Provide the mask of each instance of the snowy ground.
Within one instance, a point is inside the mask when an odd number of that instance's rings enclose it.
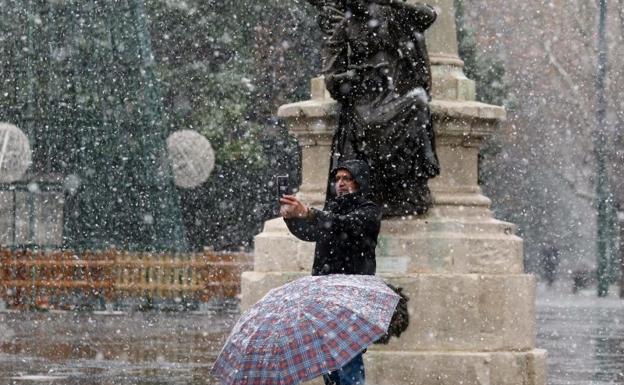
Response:
[[[573,295],[566,289],[572,286],[568,285],[564,289],[560,286],[554,290],[549,290],[540,284],[538,288],[537,311],[537,346],[548,350],[549,385],[586,384],[598,385],[609,384],[624,384],[624,299],[620,299],[615,296],[617,289],[612,287],[610,298],[597,298],[595,289],[583,291]]]
[[[140,313],[0,312],[0,384],[67,384],[74,385],[108,384],[144,385],[169,384],[210,384],[208,371],[229,329],[235,320],[237,314],[148,312]],[[598,300],[592,290],[575,295],[569,294],[565,290],[548,290],[542,286],[538,286],[538,327],[537,346],[549,350],[549,384],[624,384],[624,301],[614,297]]]
[[[172,384],[210,384],[208,372],[228,331],[238,315],[206,313],[140,312],[126,314],[122,313],[20,312],[0,313],[0,384],[67,384],[76,385],[107,384],[141,385]]]

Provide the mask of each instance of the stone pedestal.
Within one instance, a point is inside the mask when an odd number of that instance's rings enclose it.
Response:
[[[535,282],[532,276],[524,274],[522,240],[514,234],[514,225],[493,219],[490,209],[490,200],[482,195],[478,183],[478,150],[483,141],[506,116],[503,108],[474,101],[474,83],[463,75],[462,61],[458,58],[452,0],[431,1],[438,8],[440,17],[428,35],[434,78],[433,100],[431,105],[442,174],[429,182],[435,204],[425,216],[399,218],[383,221],[377,251],[377,272],[388,281],[403,288],[409,298],[410,326],[400,339],[393,338],[388,345],[375,345],[365,354],[367,382],[379,385],[420,384],[447,384],[546,385],[546,352],[535,348]],[[326,94],[322,78],[312,80],[312,97],[309,101],[282,106],[278,114],[288,122],[291,131],[298,139],[303,151],[303,182],[298,196],[313,206],[322,207],[328,174],[331,138],[336,122],[337,104]],[[246,310],[270,289],[310,272],[315,244],[299,241],[288,232],[282,219],[266,222],[264,230],[255,240],[254,272],[243,273],[241,308]]]

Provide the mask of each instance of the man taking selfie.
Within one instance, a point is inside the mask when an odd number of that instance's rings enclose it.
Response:
[[[379,207],[367,198],[369,171],[368,165],[364,161],[356,160],[349,160],[339,164],[329,175],[333,181],[334,193],[333,199],[328,201],[324,210],[307,207],[294,196],[285,194],[280,200],[280,213],[293,235],[302,240],[316,242],[315,256],[311,275],[344,274],[374,275],[376,266],[375,257],[375,250],[380,227],[381,215]]]
[[[349,160],[340,164],[330,172],[330,177],[333,182],[333,198],[328,201],[323,210],[308,207],[292,195],[284,195],[280,200],[280,213],[293,235],[302,240],[316,242],[315,255],[311,275],[349,274],[374,275],[376,269],[375,252],[381,219],[381,212],[378,206],[367,197],[369,182],[369,167],[363,160]],[[323,376],[326,384],[349,385],[364,384],[364,371],[362,355],[361,353],[342,368]]]

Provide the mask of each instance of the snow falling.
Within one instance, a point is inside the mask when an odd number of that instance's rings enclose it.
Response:
[[[208,372],[240,314],[240,273],[254,269],[254,239],[267,221],[278,217],[275,177],[286,174],[295,190],[302,180],[300,147],[276,112],[281,105],[310,99],[310,80],[321,74],[321,48],[326,38],[318,27],[318,10],[305,0],[0,0],[0,291],[0,384],[217,384]],[[515,233],[524,240],[524,269],[536,277],[536,347],[548,350],[548,384],[624,384],[624,301],[624,193],[624,1],[530,0],[521,2],[473,0],[454,0],[459,50],[466,76],[476,82],[477,101],[505,107],[508,116],[479,152],[479,182],[496,218],[516,225]]]

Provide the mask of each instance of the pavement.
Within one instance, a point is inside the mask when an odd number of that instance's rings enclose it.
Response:
[[[605,298],[597,298],[596,289],[592,288],[573,294],[559,286],[551,290],[543,285],[538,285],[536,305],[537,305],[537,346],[548,350],[549,385],[592,384],[590,385],[624,384],[624,299],[619,298],[614,294],[619,292],[618,288],[612,287],[610,291],[611,295]],[[572,287],[566,284],[565,288]]]
[[[161,312],[152,311],[104,312],[19,312],[0,309],[0,385],[11,384],[19,385],[34,384],[68,385],[119,384],[130,385],[217,384],[208,373],[238,315],[235,311]],[[592,290],[583,291],[574,295],[565,290],[553,289],[539,284],[537,302],[537,346],[548,350],[549,385],[578,384],[624,384],[624,300],[615,297],[597,298]]]
[[[114,384],[137,385],[174,384],[214,384],[208,372],[238,315],[212,312],[197,313],[185,312],[103,312],[86,313],[65,312],[0,312],[0,384]]]

